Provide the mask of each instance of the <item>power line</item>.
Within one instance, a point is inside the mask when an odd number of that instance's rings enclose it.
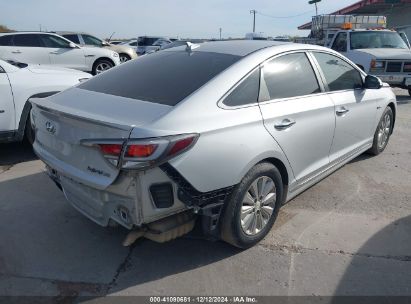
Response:
[[[299,17],[307,14],[310,13],[314,12],[314,10],[309,10],[311,11],[307,11],[296,15],[286,16],[274,16],[266,14],[259,12],[256,11],[257,14],[267,17],[277,19],[283,19]]]

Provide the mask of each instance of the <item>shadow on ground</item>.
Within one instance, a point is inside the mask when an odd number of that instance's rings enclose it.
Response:
[[[37,159],[37,158],[33,151],[31,145],[25,142],[19,143],[21,142],[15,142],[17,143],[0,144],[0,166],[9,166],[14,165],[18,163],[29,161]]]
[[[335,296],[358,296],[362,295],[371,296],[411,296],[411,291],[410,287],[411,275],[411,216],[407,216],[394,222],[378,232],[372,237],[355,253],[348,266],[335,292]],[[340,303],[338,298],[336,298],[336,303]]]

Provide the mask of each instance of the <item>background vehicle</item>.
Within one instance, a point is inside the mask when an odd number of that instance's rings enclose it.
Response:
[[[373,16],[325,15],[313,18],[311,36],[307,39],[299,39],[296,41],[322,45],[327,46],[339,52],[354,62],[362,69],[366,72],[377,76],[394,87],[399,87],[408,90],[411,96],[411,51],[405,41],[408,40],[404,32],[400,34],[395,31],[385,29],[386,25],[386,18],[383,16]]]
[[[143,236],[159,241],[169,240],[192,230],[195,220],[200,220],[205,233],[222,239],[238,247],[249,247],[261,240],[272,227],[280,206],[363,152],[381,153],[385,149],[394,126],[396,107],[395,96],[389,86],[373,76],[367,75],[342,55],[322,47],[263,41],[220,41],[160,51],[116,68],[60,94],[44,99],[32,99],[33,108],[32,115],[36,130],[35,151],[48,166],[50,176],[62,187],[67,198],[73,206],[98,224],[105,226],[114,221],[130,229],[135,229],[128,241]],[[55,147],[67,146],[64,152]]]
[[[248,40],[268,40],[268,37],[264,35],[261,33],[248,33],[245,35],[245,39]]]
[[[132,48],[137,54],[137,50],[138,46],[137,43],[137,39],[130,39],[132,40],[122,42],[120,45],[124,45],[129,47]]]
[[[205,41],[203,40],[194,39],[192,40],[177,40],[167,44],[165,44],[160,47],[160,50],[162,50],[176,47],[186,45],[187,43],[188,42],[198,44],[198,43],[202,43]]]
[[[31,109],[31,105],[27,100],[32,97],[43,98],[55,94],[91,77],[90,74],[74,70],[52,67],[41,67],[28,65],[23,63],[0,61],[0,142],[19,141],[23,139],[25,134],[30,143],[34,140],[30,122],[29,113]]]
[[[106,49],[91,47],[81,47],[63,37],[53,33],[37,32],[15,32],[11,33],[0,33],[0,58],[31,64],[50,65],[90,72],[95,75],[119,64],[120,62],[118,53]]]
[[[100,39],[96,37],[86,33],[80,32],[69,32],[57,31],[56,33],[61,36],[79,45],[84,46],[89,46],[100,47],[108,49],[118,53],[120,58],[121,63],[125,62],[129,60],[137,58],[137,55],[134,49],[125,45],[116,45]]]
[[[125,41],[117,40],[109,40],[108,43],[114,45],[118,45],[123,43]]]
[[[158,50],[164,45],[168,44],[172,42],[168,37],[154,36],[142,36],[137,38],[137,53],[138,55],[142,55],[149,52]]]

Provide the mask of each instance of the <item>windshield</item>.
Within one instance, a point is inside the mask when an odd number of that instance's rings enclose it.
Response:
[[[381,31],[364,31],[360,32],[351,32],[351,49],[386,48],[407,49],[408,47],[400,36],[397,32]]]
[[[81,84],[79,88],[92,91],[156,103],[173,106],[198,89],[217,75],[240,59],[241,57],[232,55],[208,52],[162,51],[148,56],[144,56],[106,72]]]

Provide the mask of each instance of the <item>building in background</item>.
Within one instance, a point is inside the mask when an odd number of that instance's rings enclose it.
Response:
[[[362,0],[330,14],[335,15],[383,15],[387,17],[387,27],[395,29],[406,33],[408,37],[411,37],[411,0]],[[311,30],[311,21],[297,28],[301,30]]]

